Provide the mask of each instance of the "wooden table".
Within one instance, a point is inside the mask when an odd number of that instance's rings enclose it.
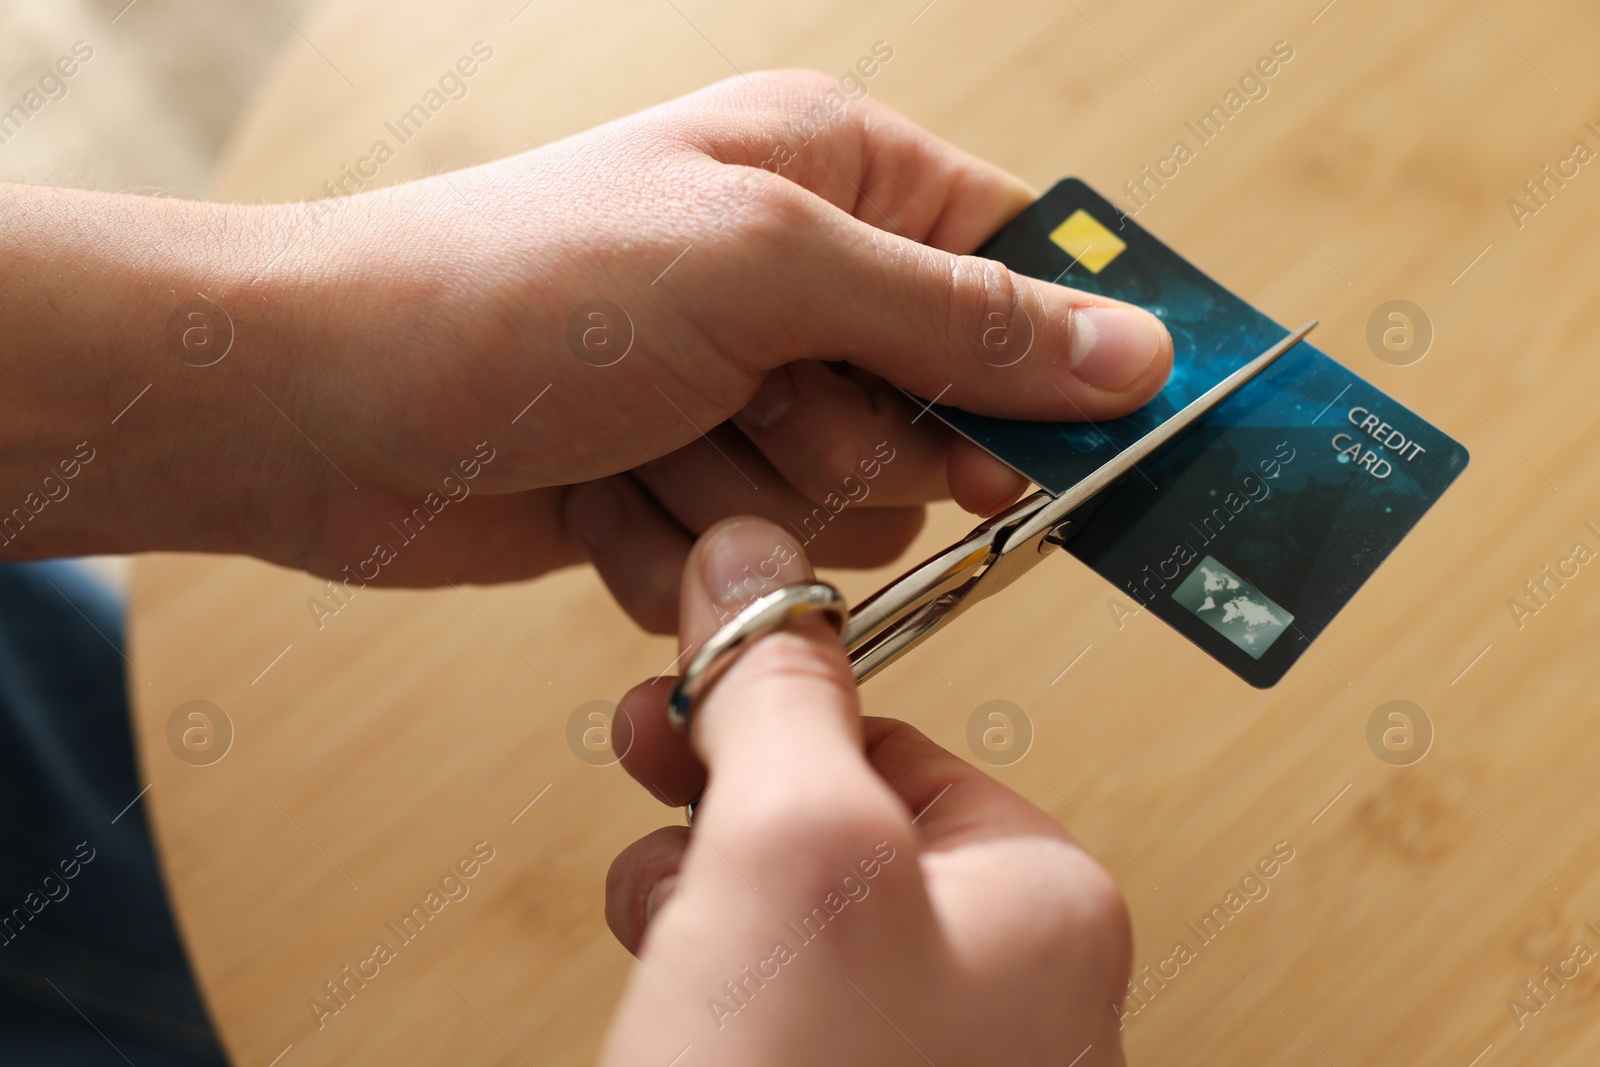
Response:
[[[1295,57],[1152,201],[1140,220],[1282,322],[1321,316],[1320,345],[1469,446],[1472,466],[1278,688],[1254,692],[1150,616],[1121,617],[1129,605],[1074,560],[1058,560],[865,689],[870,711],[906,718],[964,755],[967,717],[985,700],[1007,699],[1025,709],[1038,734],[1027,757],[994,773],[1060,818],[1119,877],[1135,915],[1137,968],[1152,965],[1278,841],[1295,851],[1262,900],[1251,904],[1126,1023],[1131,1060],[1151,1064],[1590,1064],[1600,1055],[1599,960],[1537,1002],[1522,987],[1600,938],[1597,688],[1600,567],[1585,567],[1519,627],[1506,602],[1600,523],[1600,465],[1594,461],[1600,334],[1593,237],[1600,228],[1600,167],[1587,165],[1519,228],[1506,202],[1581,139],[1600,148],[1600,99],[1593,66],[1600,12],[1574,0],[1523,9],[1503,0],[1218,5],[859,0],[771,6],[709,1],[338,0],[302,27],[223,166],[219,195],[242,199],[314,197],[478,39],[495,51],[469,88],[380,174],[385,183],[502,155],[567,134],[742,70],[795,64],[842,72],[881,39],[895,50],[870,91],[943,135],[1043,185],[1071,172],[1112,193],[1158,159],[1280,39]],[[584,572],[522,585],[424,593],[364,591],[319,632],[306,605],[320,583],[246,559],[148,558],[137,566],[131,649],[147,797],[186,936],[222,1033],[239,1064],[581,1063],[591,1059],[630,962],[602,924],[601,878],[618,848],[672,817],[612,768],[582,763],[565,741],[572,710],[666,666],[671,645],[636,633]],[[319,1030],[309,1005],[480,840],[495,853],[470,886]],[[1373,309],[1395,297],[1421,304],[1437,332],[1427,358],[1404,368],[1378,361],[1364,338]],[[165,741],[173,709],[194,698],[216,702],[235,726],[231,751],[209,767],[180,762]],[[1393,767],[1368,750],[1368,717],[1391,698],[1420,704],[1436,733],[1425,759]],[[965,517],[938,510],[918,550],[965,530]],[[869,590],[881,575],[851,575],[845,589]]]

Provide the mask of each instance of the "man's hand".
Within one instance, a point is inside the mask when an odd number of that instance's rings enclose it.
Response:
[[[1135,409],[1158,390],[1170,367],[1171,340],[1153,315],[1097,297],[1014,275],[996,263],[966,255],[1031,200],[1019,181],[941,141],[871,99],[828,110],[834,80],[800,71],[742,77],[518,157],[335,201],[287,206],[222,206],[7,187],[0,321],[22,356],[8,364],[0,510],[20,501],[44,472],[86,439],[97,451],[66,503],[48,505],[0,550],[14,556],[166,548],[248,552],[338,580],[406,585],[515,579],[588,558],[640,623],[667,632],[676,616],[677,577],[695,535],[726,516],[750,513],[792,526],[821,564],[876,566],[898,555],[921,525],[921,504],[950,495],[973,512],[996,512],[1025,488],[1021,478],[941,426],[894,387],[986,414],[1039,419],[1107,418]]]
[[[705,788],[693,828],[667,827],[644,838],[617,857],[607,882],[607,916],[614,933],[640,960],[609,1033],[602,1065],[666,1064],[691,1045],[693,1064],[989,1067],[994,1064],[1121,1064],[1117,1014],[1131,963],[1130,933],[1124,905],[1113,881],[1049,816],[901,722],[860,718],[855,686],[834,630],[813,618],[757,642],[720,678],[693,718],[688,748],[666,725],[664,699],[672,679],[639,685],[625,699],[614,739],[630,772],[666,802],[681,803]],[[734,520],[711,530],[693,550],[684,575],[682,637],[686,649],[707,638],[730,607],[729,584],[768,558],[785,560],[765,591],[811,578],[806,558],[781,529],[760,520]]]

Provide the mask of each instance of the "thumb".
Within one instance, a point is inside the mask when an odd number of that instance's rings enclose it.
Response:
[[[1171,368],[1172,340],[1155,316],[1127,304],[1018,275],[993,260],[964,255],[1024,206],[1028,192],[1019,180],[930,133],[866,94],[842,108],[831,80],[814,74],[777,72],[729,80],[677,105],[702,115],[690,128],[709,156],[738,168],[748,202],[762,205],[738,216],[748,238],[717,308],[738,307],[741,315],[720,314],[716,327],[740,332],[728,350],[759,354],[768,369],[797,359],[843,357],[905,389],[984,415],[1074,421],[1122,416],[1154,397]],[[799,150],[787,147],[795,131],[806,133]]]
[[[724,828],[735,838],[777,841],[772,830],[782,826],[783,864],[830,838],[834,846],[858,851],[865,835],[901,837],[907,820],[899,800],[873,770],[864,755],[857,689],[836,631],[823,616],[809,616],[748,646],[703,698],[692,719],[691,742],[708,768],[708,785],[695,820],[713,838]],[[813,576],[800,545],[782,528],[760,519],[734,519],[713,528],[698,542],[685,568],[680,632],[687,647],[699,644],[725,619],[758,597]]]
[[[823,618],[811,617],[752,643],[702,697],[691,719],[691,743],[709,771],[692,828],[664,828],[640,840],[619,855],[608,873],[605,917],[620,942],[637,955],[655,916],[669,897],[731,891],[738,900],[747,886],[761,886],[766,908],[804,911],[829,888],[820,881],[848,870],[880,842],[899,852],[913,848],[912,826],[896,794],[873,769],[865,753],[855,683],[836,632]],[[685,653],[701,645],[720,625],[757,598],[814,576],[802,549],[784,529],[762,519],[740,518],[721,522],[700,538],[686,562],[680,605],[680,638]],[[635,687],[624,700],[628,721],[656,734],[629,744],[628,770],[665,800],[668,793],[657,784],[665,772],[671,795],[692,795],[698,774],[680,767],[665,741],[665,688],[658,682]],[[709,850],[693,846],[696,837],[709,843]]]
[[[778,351],[784,361],[820,351],[843,353],[849,361],[919,395],[978,413],[1013,418],[1077,421],[1115,418],[1141,406],[1158,392],[1172,368],[1172,340],[1162,321],[1140,307],[1017,274],[995,260],[943,251],[866,224],[825,201],[795,189],[796,219],[778,257],[786,297],[777,313],[784,328],[774,333],[799,340],[798,351]]]

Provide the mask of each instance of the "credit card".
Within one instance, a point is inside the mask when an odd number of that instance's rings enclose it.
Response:
[[[1300,343],[1211,411],[1183,436],[1075,514],[1065,548],[1254,687],[1274,686],[1468,464],[1466,448],[1307,342]],[[1019,273],[1137,304],[1161,317],[1174,339],[1174,368],[1168,383],[1148,405],[1127,417],[1102,423],[1050,423],[995,419],[936,404],[931,410],[949,425],[1048,491],[1060,494],[1289,332],[1188,262],[1077,179],[1062,180],[979,250]]]

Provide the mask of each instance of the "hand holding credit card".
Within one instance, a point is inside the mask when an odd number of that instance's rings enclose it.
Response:
[[[1462,445],[1304,341],[1201,417],[1189,431],[1078,511],[1062,546],[1253,686],[1274,685],[1468,464]],[[934,414],[1051,494],[1060,494],[1082,481],[1240,366],[1285,337],[1289,332],[1180,257],[1079,180],[1059,182],[978,251],[1023,274],[1144,306],[1163,320],[1174,338],[1174,366],[1166,387],[1144,409],[1106,423],[1045,423],[996,419],[934,404]]]

